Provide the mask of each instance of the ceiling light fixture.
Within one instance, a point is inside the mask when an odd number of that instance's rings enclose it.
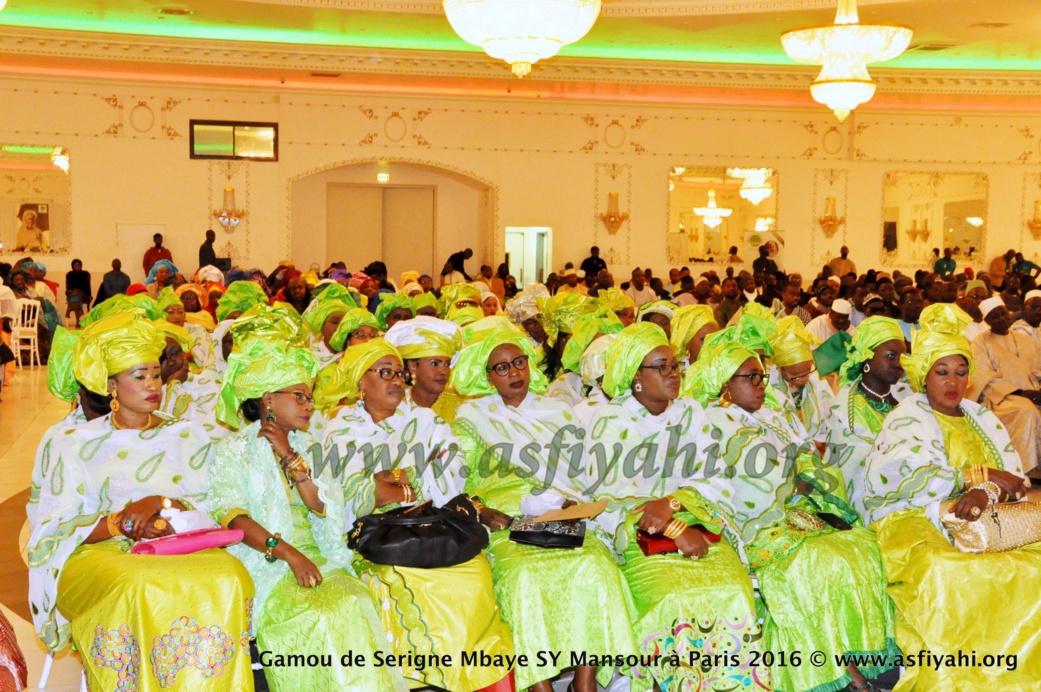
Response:
[[[708,192],[708,203],[706,207],[697,207],[693,208],[694,213],[698,216],[702,218],[702,222],[707,228],[713,229],[721,225],[722,219],[730,216],[733,210],[729,208],[718,207],[716,201],[716,193],[714,189],[710,188]]]
[[[813,99],[832,109],[840,122],[844,121],[851,111],[872,98],[876,87],[867,70],[867,64],[894,59],[907,49],[913,33],[910,28],[892,25],[860,25],[855,0],[839,0],[835,23],[828,26],[818,26],[784,32],[781,37],[783,47],[789,57],[798,62],[823,66],[821,72],[810,87]]]
[[[742,179],[742,185],[739,192],[740,196],[757,206],[774,192],[769,180],[775,174],[772,168],[727,168],[727,175],[734,178]]]
[[[602,0],[443,0],[443,7],[450,24],[457,34],[466,41],[481,48],[491,57],[504,60],[511,65],[514,75],[523,77],[530,73],[532,64],[539,60],[554,57],[561,47],[578,41],[591,29],[599,14]]]

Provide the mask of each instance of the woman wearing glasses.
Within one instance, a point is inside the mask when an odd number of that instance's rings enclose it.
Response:
[[[462,349],[452,376],[452,384],[463,395],[474,397],[459,408],[453,428],[465,454],[468,467],[467,492],[478,496],[489,511],[495,590],[499,606],[512,631],[517,655],[528,655],[529,666],[516,669],[517,687],[550,692],[552,679],[572,665],[571,653],[635,654],[636,649],[630,624],[632,603],[621,575],[605,545],[589,532],[579,550],[548,549],[511,542],[507,529],[513,516],[535,514],[560,507],[568,500],[581,500],[568,478],[571,460],[581,464],[580,430],[568,405],[542,396],[548,384],[545,376],[534,365],[535,353],[527,336],[518,330],[505,328],[478,334],[480,338]],[[605,686],[612,677],[614,668],[587,665],[577,668],[572,691],[593,692],[598,681]],[[537,655],[542,651],[560,652],[560,658],[552,660]]]
[[[819,342],[806,330],[801,320],[795,315],[779,319],[777,333],[771,339],[772,354],[770,360],[770,385],[778,394],[787,417],[799,419],[813,440],[823,447],[825,418],[832,401],[832,392],[827,383],[818,376],[811,348]]]
[[[341,537],[346,530],[342,487],[329,471],[312,470],[314,440],[307,431],[312,411],[311,384],[319,366],[307,348],[287,348],[272,340],[251,339],[230,355],[217,410],[218,420],[238,431],[217,444],[209,475],[211,514],[223,527],[243,530],[245,542],[228,548],[247,568],[256,586],[251,635],[255,635],[262,660],[282,654],[331,655],[334,665],[310,667],[266,666],[265,675],[272,691],[314,689],[405,689],[399,669],[390,667],[343,667],[339,657],[349,650],[371,657],[376,651],[390,653],[374,600],[362,584],[347,571],[350,555]]]
[[[734,519],[746,563],[754,571],[767,612],[764,624],[765,645],[773,655],[771,680],[775,690],[872,690],[868,679],[892,668],[896,649],[893,634],[893,605],[886,594],[880,558],[873,531],[849,526],[857,516],[842,499],[845,484],[830,475],[798,420],[789,421],[781,412],[766,406],[766,378],[757,355],[736,342],[707,345],[684,383],[706,409],[719,448],[712,453],[727,467],[732,482]],[[839,664],[835,656],[849,653],[879,654],[881,664],[859,668]],[[820,660],[790,659],[795,651],[802,657],[815,650],[824,654]]]
[[[598,531],[614,549],[637,609],[632,625],[642,654],[662,653],[663,659],[632,670],[634,691],[657,688],[663,692],[770,689],[767,669],[752,667],[752,655],[763,655],[751,581],[731,543],[717,536],[733,524],[732,491],[720,468],[712,479],[706,469],[707,451],[713,443],[702,406],[693,399],[679,398],[682,363],[658,326],[640,322],[622,330],[607,349],[603,388],[612,401],[599,407],[589,426],[588,445],[605,450],[605,454],[587,453],[585,471],[578,481],[596,500],[608,500],[610,509],[597,518]],[[608,472],[606,454],[616,455],[619,461],[640,454],[640,449],[655,450],[642,456],[639,473]],[[668,552],[645,554],[637,537],[641,530],[655,539],[672,538],[676,546]],[[691,654],[698,656],[700,662],[690,666]],[[710,655],[726,655],[710,661]]]
[[[348,532],[357,517],[427,501],[441,507],[461,492],[463,461],[449,427],[429,408],[405,403],[405,371],[401,354],[382,337],[348,349],[336,367],[335,393],[321,397],[326,401],[344,401],[348,404],[328,412],[323,434],[324,455],[329,465],[339,467],[346,503]],[[407,679],[449,690],[467,692],[493,686],[509,676],[509,667],[497,664],[484,667],[462,665],[459,652],[483,651],[490,656],[514,653],[509,631],[498,614],[488,559],[482,554],[464,563],[448,567],[425,569],[371,563],[355,554],[354,568],[381,606],[380,613],[396,654],[453,653],[452,666],[426,666],[407,659],[402,670]]]
[[[839,370],[841,387],[834,398],[823,425],[826,441],[825,462],[841,471],[846,482],[847,496],[855,509],[864,517],[864,506],[866,462],[886,418],[898,403],[913,393],[908,384],[902,381],[905,372],[900,359],[907,349],[899,322],[887,317],[875,316],[863,320],[847,349],[847,358]]]

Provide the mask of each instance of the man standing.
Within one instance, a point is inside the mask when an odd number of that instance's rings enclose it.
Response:
[[[952,256],[952,248],[945,248],[943,252],[943,258],[937,259],[934,265],[934,272],[938,274],[942,279],[946,280],[948,276],[953,275],[956,270],[956,263]]]
[[[214,230],[207,230],[205,235],[206,241],[199,247],[199,268],[207,266],[216,266],[217,259],[213,245],[216,238]]]
[[[850,273],[856,273],[856,268],[854,263],[848,259],[849,249],[845,246],[840,247],[840,257],[832,259],[828,264],[829,268],[832,270],[832,274],[841,280],[845,276]]]
[[[774,260],[769,258],[769,250],[765,244],[758,247],[758,253],[759,257],[753,261],[753,273],[762,273],[764,276],[778,273],[778,268]]]
[[[630,286],[625,292],[628,297],[633,300],[638,310],[642,305],[658,300],[657,293],[645,284],[646,278],[644,272],[639,268],[632,270]]]
[[[462,283],[462,281],[444,279],[454,273],[458,273],[464,278],[465,282],[469,282],[473,279],[466,273],[464,265],[466,260],[470,259],[473,255],[472,249],[466,248],[465,250],[454,253],[449,257],[441,273],[442,281],[442,285],[448,285],[454,283]]]
[[[1014,250],[1009,249],[1005,254],[996,258],[991,262],[989,276],[990,274],[990,280],[993,286],[1001,286],[1007,273],[1011,272],[1012,263],[1016,254]]]
[[[144,255],[143,264],[144,272],[146,277],[155,263],[164,259],[172,262],[172,256],[169,250],[163,246],[163,235],[156,233],[153,237],[154,247],[148,249]]]
[[[1026,274],[1034,278],[1041,274],[1041,267],[1034,263],[1025,259],[1021,252],[1018,252],[1014,255],[1015,261],[1011,269],[1016,273],[1021,274]]]
[[[844,299],[836,299],[832,304],[829,312],[813,319],[807,325],[807,330],[817,338],[819,342],[823,344],[835,334],[844,330],[852,336],[855,332],[850,323],[850,313],[853,307],[849,301]]]
[[[131,284],[130,277],[121,271],[121,261],[117,258],[112,261],[112,270],[104,275],[103,280],[94,304],[96,305],[113,296],[119,294],[125,294]]]
[[[585,274],[585,276],[597,277],[599,272],[607,268],[607,264],[599,255],[599,249],[596,245],[590,248],[590,256],[583,260],[579,267]]]
[[[65,317],[67,318],[73,313],[76,318],[76,325],[78,326],[83,312],[89,309],[92,297],[91,278],[89,272],[83,270],[82,263],[79,259],[74,259],[71,264],[71,270],[66,275],[66,292],[67,306]]]

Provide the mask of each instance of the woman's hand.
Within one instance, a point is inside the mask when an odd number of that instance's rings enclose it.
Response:
[[[405,489],[412,487],[406,482],[398,484],[377,479],[375,492],[377,508],[396,503],[404,503],[408,496]],[[411,496],[414,499],[416,495],[413,488]]]
[[[290,445],[288,439],[287,432],[274,421],[264,421],[261,426],[257,437],[262,437],[267,439],[271,445],[274,452],[280,458],[287,456],[290,452]]]
[[[669,497],[656,500],[649,501],[637,507],[635,511],[642,511],[642,515],[637,526],[642,530],[653,535],[662,533],[675,514],[671,506]]]
[[[509,527],[513,521],[513,517],[500,511],[486,507],[479,511],[480,522],[486,526],[493,532],[502,530]]]
[[[151,524],[152,519],[157,515],[162,508],[162,501],[159,495],[151,495],[127,505],[121,512],[121,518],[120,529],[123,534],[135,541],[141,540],[145,531]],[[128,531],[126,525],[127,520],[131,522],[131,526]]]
[[[998,485],[1007,495],[1007,499],[1014,501],[1023,497],[1026,491],[1024,484],[1023,479],[1009,472],[991,468],[988,471],[988,479]]]
[[[142,535],[142,539],[153,539],[174,534],[175,531],[168,521],[163,518],[157,513],[146,523],[144,531]],[[163,528],[158,530],[155,526],[156,522],[162,522]]]
[[[322,583],[322,576],[319,570],[315,564],[294,548],[291,554],[285,559],[293,573],[299,585],[305,588],[312,588]]]
[[[699,529],[693,527],[689,527],[674,540],[680,553],[685,557],[699,558],[707,554],[710,544],[706,537]]]
[[[982,516],[987,507],[989,502],[989,498],[984,490],[976,489],[972,489],[961,497],[955,504],[951,511],[960,519],[970,521],[976,521]],[[974,509],[979,509],[978,513],[973,512]]]

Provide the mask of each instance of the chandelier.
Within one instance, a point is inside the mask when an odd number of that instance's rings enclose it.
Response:
[[[443,0],[443,7],[451,26],[462,39],[481,48],[491,57],[501,59],[510,64],[515,75],[522,78],[530,73],[532,64],[539,60],[554,57],[561,47],[578,41],[590,30],[597,18],[601,5],[601,0]]]
[[[727,175],[734,178],[742,179],[743,182],[738,194],[756,206],[772,194],[773,190],[769,180],[775,172],[770,168],[727,168]]]
[[[819,26],[789,31],[781,35],[782,45],[789,57],[798,62],[823,66],[821,72],[811,86],[811,94],[814,100],[831,108],[841,123],[855,107],[870,101],[877,85],[868,74],[866,64],[894,59],[906,50],[912,37],[912,29],[891,25],[860,25],[855,0],[839,0],[835,23],[828,26]]]
[[[702,218],[702,223],[708,228],[713,229],[721,225],[722,219],[730,216],[733,210],[729,208],[718,207],[716,201],[716,194],[715,190],[710,188],[708,192],[708,204],[704,207],[697,207],[693,208],[694,213],[698,216]]]

